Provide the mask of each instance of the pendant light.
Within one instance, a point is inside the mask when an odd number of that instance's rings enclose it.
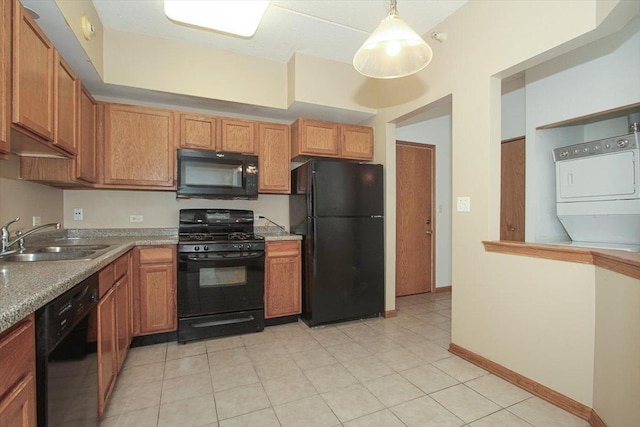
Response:
[[[382,79],[389,79],[407,76],[415,73],[426,67],[432,58],[432,51],[428,44],[398,16],[396,0],[391,0],[391,4],[389,14],[378,26],[354,56],[353,63],[356,70],[365,76]]]

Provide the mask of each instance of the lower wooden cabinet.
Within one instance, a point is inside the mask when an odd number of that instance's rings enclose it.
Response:
[[[98,415],[102,416],[106,407],[107,401],[114,385],[117,371],[116,328],[116,296],[115,289],[111,288],[101,299],[97,307],[98,329],[97,351],[98,369]]]
[[[9,426],[36,427],[36,396],[35,373],[35,343],[34,316],[32,315],[0,335],[0,426]]]
[[[169,332],[177,330],[177,310],[176,263],[176,246],[171,244],[166,246],[153,246],[135,247],[134,252],[134,335],[143,335],[164,332]]]
[[[299,314],[301,310],[301,240],[292,241],[266,241],[265,284],[265,319]]]
[[[100,301],[97,308],[98,349],[98,388],[99,416],[103,415],[110,394],[115,382],[118,373],[122,367],[131,341],[131,295],[130,288],[131,284],[129,271],[130,253],[127,253],[100,271],[99,276]]]

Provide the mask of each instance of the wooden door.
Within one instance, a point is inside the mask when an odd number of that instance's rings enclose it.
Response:
[[[60,148],[71,154],[76,154],[77,139],[78,97],[78,88],[76,75],[66,62],[62,59],[56,50],[54,57],[55,57],[54,82],[54,97],[55,101],[54,116],[55,123],[54,130],[54,144]]]
[[[525,138],[507,141],[501,143],[501,208],[500,239],[512,241],[525,241]]]
[[[77,178],[87,182],[94,183],[97,181],[96,154],[96,136],[97,114],[97,107],[95,102],[85,87],[80,85],[79,96],[79,133],[78,150],[76,158],[76,174]]]
[[[99,416],[102,416],[105,409],[108,398],[114,384],[117,369],[116,342],[116,331],[115,327],[116,309],[115,291],[112,287],[101,299],[97,307],[98,313],[98,346],[97,350],[98,370],[98,394],[99,392],[98,406]]]
[[[397,141],[396,148],[396,168],[397,178],[396,204],[397,208],[396,229],[396,296],[408,295],[428,292],[433,289],[434,265],[435,253],[433,249],[435,240],[434,229],[433,201],[435,184],[435,146]]]
[[[301,242],[297,241],[267,242],[265,269],[265,318],[271,318],[299,314],[301,310]]]
[[[19,1],[15,0],[14,16],[13,71],[13,122],[49,141],[53,140],[54,132],[54,89],[54,46],[38,26],[30,15],[22,6]]]
[[[259,149],[258,153],[259,165],[259,193],[275,193],[290,194],[290,139],[289,126],[280,124],[260,123],[258,127],[258,145]]]
[[[104,151],[104,183],[134,187],[174,187],[174,159],[176,155],[174,143],[173,112],[164,110],[133,106],[113,104],[107,104],[105,108]]]
[[[216,150],[217,132],[217,121],[216,117],[209,116],[180,114],[180,147],[185,148],[205,149]]]
[[[11,56],[11,20],[12,0],[0,0],[0,158],[6,159],[10,150],[10,142],[11,104],[11,65],[12,61]]]
[[[126,273],[114,286],[116,295],[116,328],[117,360],[117,370],[120,371],[128,350],[130,342],[130,302],[129,277]]]
[[[228,119],[221,119],[221,138],[219,147],[219,151],[228,152],[236,152],[246,154],[257,154],[257,148],[255,130],[255,122],[246,120]]]
[[[373,135],[373,129],[369,127],[349,125],[341,125],[341,132],[340,157],[349,159],[366,160],[372,160],[374,155],[373,148],[374,144]]]

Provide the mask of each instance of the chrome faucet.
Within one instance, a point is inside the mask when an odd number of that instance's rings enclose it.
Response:
[[[5,255],[5,254],[17,251],[8,249],[18,242],[20,250],[24,249],[24,238],[36,232],[46,228],[54,227],[59,230],[60,226],[60,223],[50,223],[35,227],[32,229],[25,232],[20,231],[16,233],[16,237],[12,242],[10,239],[10,235],[9,226],[14,223],[18,222],[21,218],[17,217],[0,228],[1,238],[1,242],[0,255]]]

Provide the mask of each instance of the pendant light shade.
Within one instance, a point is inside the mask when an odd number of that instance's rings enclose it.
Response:
[[[392,0],[389,14],[378,26],[354,56],[353,64],[357,71],[366,76],[374,78],[385,79],[399,78],[413,74],[425,68],[431,60],[433,54],[431,49],[427,43],[398,16],[396,6],[396,1]]]

